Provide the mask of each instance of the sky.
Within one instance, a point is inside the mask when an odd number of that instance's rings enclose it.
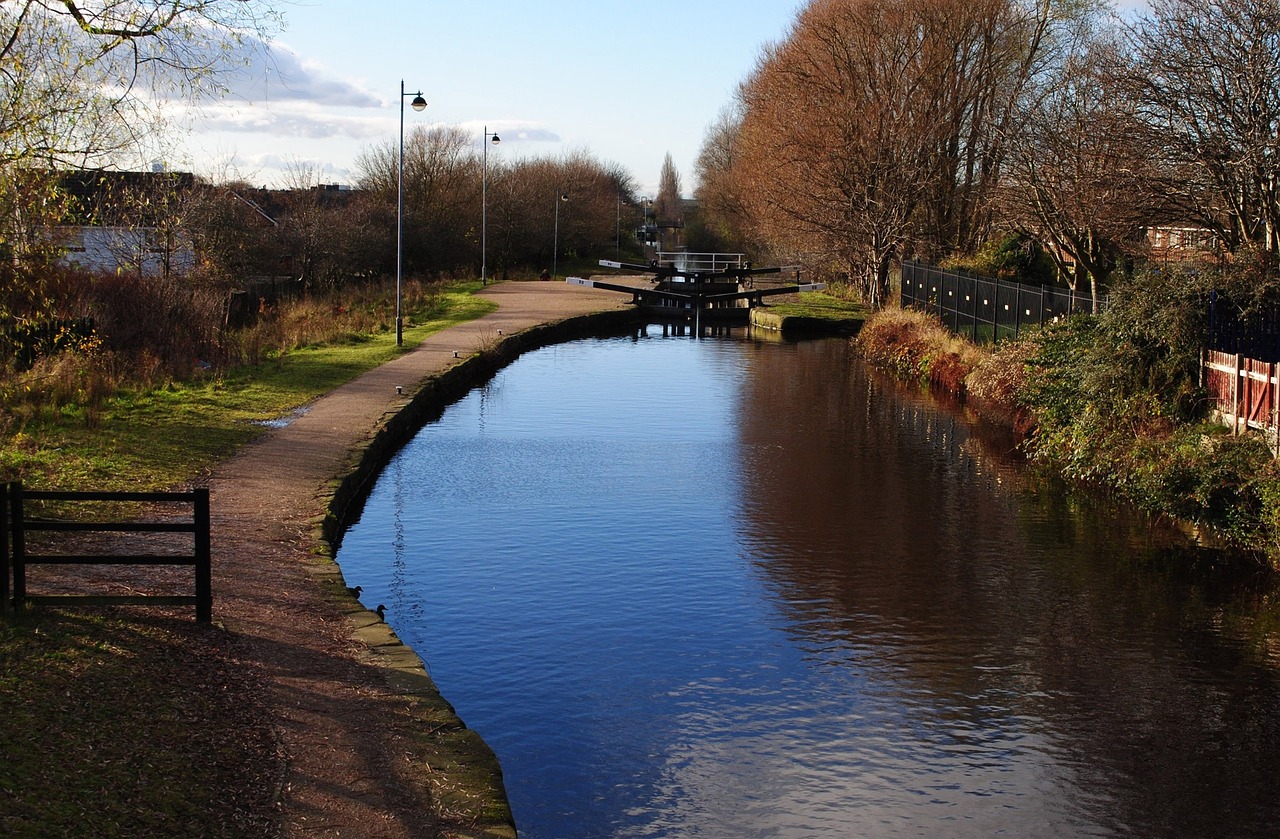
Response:
[[[490,147],[490,158],[518,159],[583,151],[606,163],[618,163],[633,175],[642,195],[655,195],[664,156],[670,152],[686,196],[695,188],[695,162],[707,128],[732,101],[736,87],[754,70],[763,46],[784,39],[804,0],[650,0],[646,2],[591,0],[276,0],[286,22],[270,47],[268,60],[253,63],[228,97],[187,119],[192,132],[165,165],[217,178],[237,177],[255,184],[280,185],[287,168],[312,167],[324,183],[350,184],[354,179],[354,164],[362,150],[398,141],[400,81],[409,95],[420,91],[430,105],[421,113],[404,106],[405,133],[417,125],[456,125],[473,134],[480,150],[484,130],[499,132],[501,145]]]

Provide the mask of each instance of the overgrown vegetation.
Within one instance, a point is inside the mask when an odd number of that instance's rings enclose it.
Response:
[[[156,343],[125,341],[108,331],[75,350],[40,359],[29,370],[8,369],[0,382],[0,480],[21,480],[34,487],[91,486],[98,489],[157,489],[187,481],[262,431],[262,422],[277,418],[401,352],[394,340],[394,287],[375,284],[364,289],[283,302],[254,326],[223,335],[218,342],[204,342],[199,326],[178,342],[169,333],[181,330],[187,307],[179,306],[166,318],[159,312],[140,322],[126,317],[127,333],[144,326],[163,339]],[[427,285],[414,282],[404,284],[405,348],[441,328],[485,314],[493,304],[470,294],[479,284]]]
[[[887,310],[872,317],[858,339],[866,358],[909,377],[943,386],[968,397],[975,405],[1011,420],[1027,431],[1026,450],[1032,458],[1074,481],[1113,491],[1145,509],[1199,525],[1237,547],[1265,554],[1273,566],[1280,557],[1280,471],[1267,445],[1256,435],[1235,436],[1207,418],[1208,402],[1197,384],[1199,349],[1205,330],[1206,299],[1209,288],[1245,284],[1257,295],[1264,291],[1259,281],[1193,272],[1139,272],[1116,287],[1110,308],[1099,316],[1078,316],[994,348],[978,348],[951,334],[937,319],[915,312]]]

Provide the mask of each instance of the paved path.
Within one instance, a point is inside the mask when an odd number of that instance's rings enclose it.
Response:
[[[210,482],[214,527],[214,619],[228,627],[244,663],[266,683],[289,766],[282,797],[285,836],[325,837],[512,836],[513,832],[493,798],[503,801],[490,752],[439,697],[414,653],[399,645],[389,630],[345,593],[316,529],[332,494],[333,482],[350,463],[351,452],[370,438],[387,417],[403,407],[421,382],[502,338],[538,324],[623,307],[626,297],[557,283],[500,283],[482,293],[500,306],[486,317],[434,334],[415,349],[319,399],[290,425],[270,432],[216,468]]]

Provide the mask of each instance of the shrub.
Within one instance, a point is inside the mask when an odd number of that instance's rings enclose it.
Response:
[[[1027,363],[1039,346],[1031,335],[1020,340],[1003,342],[989,352],[982,355],[965,381],[965,391],[968,399],[987,413],[1010,423],[1020,435],[1026,433],[1034,426],[1034,419],[1023,403],[1023,394],[1028,386]]]
[[[866,321],[856,340],[864,357],[873,363],[892,370],[906,377],[923,380],[952,390],[963,396],[965,379],[981,357],[981,351],[969,342],[952,334],[937,318],[914,310],[889,308],[881,310]]]
[[[1036,284],[1054,284],[1058,270],[1040,244],[1033,239],[1022,234],[1010,233],[1000,237],[992,238],[976,253],[970,256],[953,258],[943,262],[942,267],[963,271],[973,274]]]

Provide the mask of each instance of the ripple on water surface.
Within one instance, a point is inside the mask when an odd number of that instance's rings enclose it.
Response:
[[[498,752],[522,837],[691,836],[1137,836],[1258,835],[1280,815],[1272,785],[1280,744],[1275,671],[1247,651],[1255,636],[1224,627],[1224,606],[1134,566],[1151,528],[1020,488],[1017,464],[986,447],[949,411],[865,374],[842,341],[786,345],[644,338],[577,342],[527,354],[421,432],[384,472],[338,554],[346,577],[365,588],[366,602],[386,602],[395,631],[424,656],[443,693]]]

